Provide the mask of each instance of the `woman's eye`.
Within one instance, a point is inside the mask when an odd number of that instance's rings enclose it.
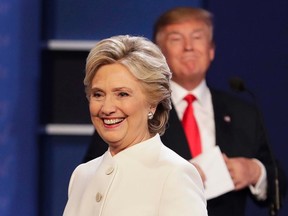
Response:
[[[92,92],[91,97],[94,98],[99,98],[104,94],[102,94],[99,92]]]
[[[121,97],[125,97],[130,95],[129,94],[125,92],[119,92],[119,94],[117,94]]]

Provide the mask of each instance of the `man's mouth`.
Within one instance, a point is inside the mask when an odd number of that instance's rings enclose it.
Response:
[[[187,55],[183,57],[182,60],[185,61],[193,61],[197,58],[196,57],[195,55]]]

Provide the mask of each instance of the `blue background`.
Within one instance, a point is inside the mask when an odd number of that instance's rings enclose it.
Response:
[[[41,215],[54,216],[61,215],[67,198],[68,181],[72,171],[81,161],[89,141],[90,136],[54,136],[44,135],[39,132],[44,123],[39,121],[40,115],[45,115],[40,109],[40,100],[44,100],[40,90],[43,88],[40,81],[43,72],[42,68],[49,66],[40,60],[42,50],[47,41],[53,39],[59,39],[96,40],[118,34],[128,34],[141,35],[151,38],[153,21],[164,11],[173,6],[189,5],[205,7],[215,14],[215,24],[216,58],[208,74],[208,80],[210,84],[223,89],[229,89],[227,80],[231,77],[236,75],[242,77],[247,85],[256,95],[264,117],[272,148],[276,156],[288,173],[287,145],[288,113],[287,90],[288,82],[288,0],[237,0],[233,1],[227,0],[216,1],[152,0],[135,1],[131,0],[120,1],[112,0],[24,0],[0,0],[0,216],[24,215],[31,216]],[[268,215],[266,209],[260,209],[249,203],[250,208],[247,215]],[[279,215],[288,215],[287,197],[284,206]],[[54,84],[49,82],[45,88],[52,88]]]
[[[24,2],[17,0],[11,0],[7,1],[1,0],[0,3],[0,216],[25,215],[30,216],[37,215],[37,210],[38,202],[37,195],[38,191],[37,166],[37,145],[36,141],[37,137],[37,91],[39,87],[37,85],[40,72],[39,69],[39,59],[40,35],[39,10],[34,9],[39,7],[39,0],[28,0]]]

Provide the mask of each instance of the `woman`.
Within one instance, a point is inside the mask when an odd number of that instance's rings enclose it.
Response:
[[[158,47],[148,40],[142,37],[124,36],[117,36],[100,41],[89,53],[86,64],[86,74],[84,83],[92,121],[98,133],[109,146],[108,150],[104,155],[77,167],[74,171],[70,180],[69,189],[69,196],[63,216],[93,216],[97,215],[106,216],[173,216],[177,215],[186,216],[207,215],[206,206],[201,179],[197,171],[191,164],[163,145],[159,136],[164,133],[171,105],[170,96],[171,92],[169,82],[171,74],[164,57]]]

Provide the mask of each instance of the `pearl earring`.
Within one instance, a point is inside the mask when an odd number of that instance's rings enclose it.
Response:
[[[148,118],[149,120],[153,119],[154,114],[150,111],[148,114]]]

